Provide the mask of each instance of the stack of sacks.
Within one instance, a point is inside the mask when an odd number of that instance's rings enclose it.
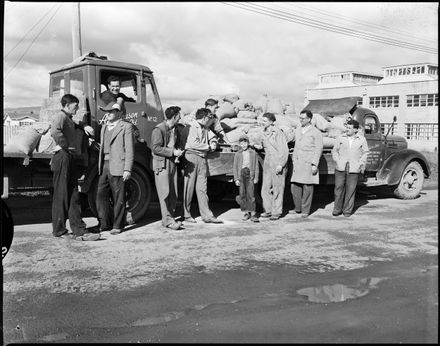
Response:
[[[41,139],[44,134],[48,133],[50,128],[50,124],[46,122],[37,122],[30,126],[21,127],[16,135],[12,137],[10,143],[4,147],[4,153],[23,153],[29,156],[34,152],[39,145]]]

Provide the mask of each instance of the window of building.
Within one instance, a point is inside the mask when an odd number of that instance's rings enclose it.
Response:
[[[419,95],[407,95],[407,107],[419,107],[434,106],[438,106],[438,94],[421,94]]]
[[[29,126],[33,124],[33,122],[28,120],[22,120],[24,121],[19,121],[19,126]]]
[[[397,127],[397,123],[394,123],[394,125],[392,128],[392,123],[381,123],[381,133],[385,135],[387,134],[390,128],[391,128],[390,133],[388,134],[393,135]]]
[[[405,126],[406,139],[413,140],[438,140],[438,124],[428,123],[406,123]]]
[[[363,104],[363,100],[361,99],[357,101],[357,106],[362,106]]]
[[[382,96],[370,97],[370,107],[374,108],[383,107],[398,107],[399,105],[399,96],[395,95],[396,96]]]

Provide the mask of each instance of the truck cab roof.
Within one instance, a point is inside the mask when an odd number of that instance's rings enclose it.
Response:
[[[55,70],[51,71],[50,74],[68,70],[82,66],[88,65],[92,65],[110,67],[120,68],[121,69],[138,71],[142,70],[148,73],[153,73],[147,66],[131,63],[121,62],[113,60],[109,60],[104,56],[98,56],[93,52],[89,52],[69,63],[60,67]]]

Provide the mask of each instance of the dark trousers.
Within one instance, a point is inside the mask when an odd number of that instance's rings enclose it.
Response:
[[[125,225],[126,217],[125,186],[125,183],[122,178],[122,176],[114,176],[110,174],[109,167],[109,161],[105,159],[104,163],[102,173],[99,177],[97,195],[97,211],[101,229],[123,229]],[[113,221],[109,202],[110,190],[112,194],[114,204],[113,211]]]
[[[334,193],[335,197],[334,208],[333,213],[353,214],[352,213],[354,206],[356,188],[359,174],[357,173],[349,173],[348,170],[342,171],[335,170],[335,186]]]
[[[53,236],[60,236],[67,233],[66,226],[66,221],[68,218],[73,235],[79,236],[85,233],[86,226],[81,217],[81,211],[80,198],[78,188],[78,179],[82,172],[82,168],[78,166],[70,153],[65,150],[60,150],[54,154],[51,163],[51,170],[53,173],[53,185],[52,218]]]
[[[296,213],[310,214],[310,212],[313,196],[314,188],[314,184],[304,184],[293,182],[291,185],[291,191],[295,209]]]
[[[255,209],[256,205],[255,206],[254,188],[254,184],[253,180],[250,175],[250,169],[246,167],[241,169],[240,176],[239,196],[238,200],[242,211],[255,213]]]

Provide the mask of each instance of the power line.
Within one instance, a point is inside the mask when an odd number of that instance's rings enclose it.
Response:
[[[416,40],[420,40],[429,43],[437,43],[437,41],[423,38],[415,36],[413,34],[403,30],[397,31],[385,26],[365,21],[358,19],[360,18],[352,19],[354,18],[338,14],[328,11],[323,11],[318,9],[310,8],[306,6],[302,6],[297,3],[291,3],[291,2],[286,4],[289,5],[287,6],[301,8],[307,11],[319,13],[332,18],[339,18],[344,20],[355,24],[362,25],[362,23],[370,28],[372,27],[392,33],[396,34],[400,36],[411,37]]]
[[[52,8],[43,15],[37,22],[22,38],[14,47],[10,50],[9,51],[4,57],[4,58],[8,57],[11,52],[19,45],[38,24],[56,7],[56,3]]]
[[[15,64],[8,72],[4,78],[5,81],[9,75],[21,61],[27,52],[32,46],[33,44],[43,31],[48,25],[54,17],[63,4],[60,4],[54,13],[49,19],[44,26],[38,33],[31,42],[28,47]]]
[[[418,45],[381,36],[367,33],[349,28],[326,23],[321,21],[300,16],[288,12],[276,10],[257,4],[248,3],[248,6],[254,9],[265,12],[263,14],[271,15],[275,14],[278,18],[288,20],[283,17],[287,17],[295,22],[306,25],[323,29],[329,31],[341,33],[348,35],[373,41],[395,45],[396,46],[425,51],[429,50],[433,53],[437,53],[436,49],[426,46]]]
[[[427,52],[433,54],[438,54],[437,50],[433,48],[425,46],[412,44],[407,42],[387,38],[382,36],[369,34],[358,30],[349,29],[344,27],[333,25],[323,22],[281,11],[255,4],[251,4],[229,3],[223,2],[224,4],[246,10],[252,12],[300,24],[317,28],[350,36],[386,44],[393,45],[398,47]]]

